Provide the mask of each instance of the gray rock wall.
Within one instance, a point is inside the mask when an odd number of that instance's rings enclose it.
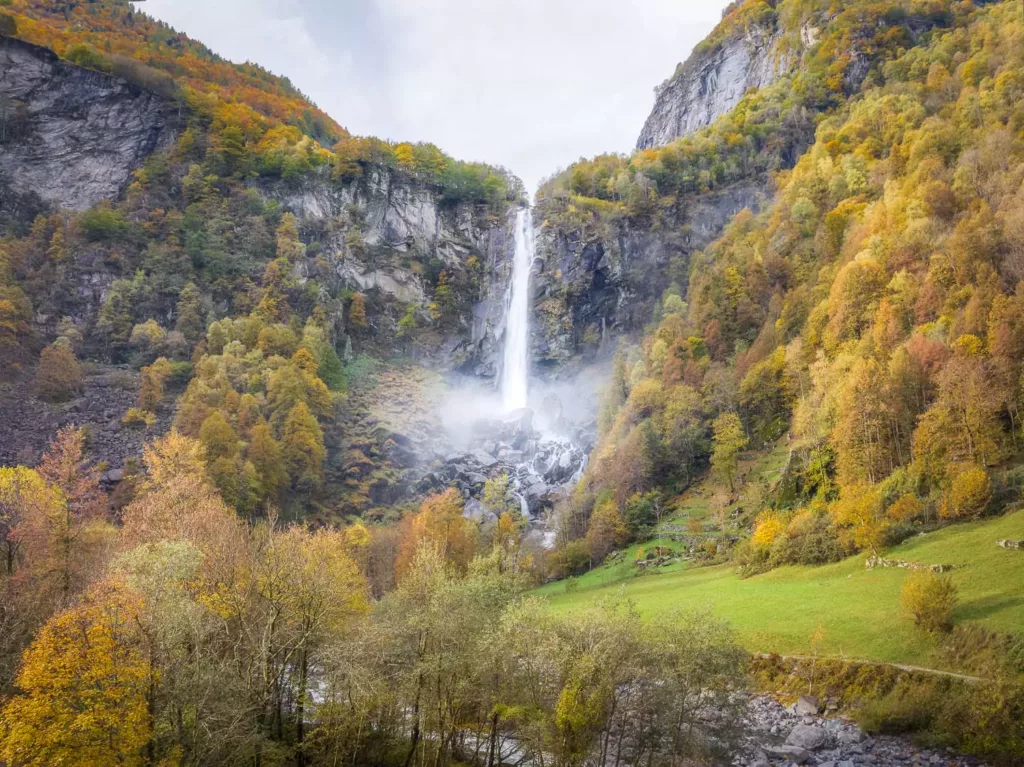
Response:
[[[779,54],[779,39],[774,29],[753,27],[737,36],[727,37],[721,44],[709,51],[696,51],[672,77],[657,88],[655,105],[643,128],[637,143],[639,150],[667,145],[678,138],[689,135],[711,124],[734,107],[749,89],[764,87],[774,82],[789,66],[789,59]]]
[[[467,272],[471,258],[477,258],[480,289],[473,301],[466,328],[451,332],[421,362],[442,369],[456,369],[487,377],[495,376],[504,327],[506,291],[510,278],[515,208],[498,217],[482,206],[469,203],[450,204],[443,201],[439,190],[397,171],[381,167],[368,169],[362,178],[342,185],[330,179],[328,172],[311,174],[295,187],[278,182],[260,185],[260,193],[297,215],[303,228],[329,232],[323,252],[337,280],[360,292],[378,290],[385,300],[399,307],[428,305],[430,289],[422,272],[415,264],[434,258],[453,276]],[[354,247],[349,234],[358,226],[360,247]]]
[[[541,227],[537,239],[537,261],[534,269],[532,343],[534,359],[541,369],[557,373],[579,362],[581,358],[614,346],[614,339],[637,331],[650,321],[653,305],[670,282],[669,267],[675,257],[684,271],[690,254],[711,244],[732,217],[746,208],[756,211],[763,205],[768,193],[767,180],[758,178],[705,195],[696,195],[683,201],[677,214],[657,221],[623,218],[607,224],[567,229],[554,222]],[[542,202],[535,220],[548,220],[547,207],[561,204],[556,200]],[[558,215],[551,215],[549,221],[558,222]]]
[[[0,37],[0,150],[0,181],[17,195],[35,196],[53,207],[83,210],[103,199],[116,198],[128,184],[132,173],[152,152],[169,145],[177,134],[177,109],[166,100],[125,81],[63,62],[51,51],[13,39]]]

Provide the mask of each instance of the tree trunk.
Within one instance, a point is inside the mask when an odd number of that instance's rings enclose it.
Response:
[[[497,731],[499,720],[499,713],[493,712],[491,719],[491,723],[487,763],[487,767],[494,767],[495,754],[497,735]]]
[[[307,685],[308,667],[308,658],[307,653],[305,649],[300,652],[299,667],[299,688],[296,701],[296,767],[305,767],[306,762],[304,754],[303,743],[305,731],[304,726],[304,704]]]

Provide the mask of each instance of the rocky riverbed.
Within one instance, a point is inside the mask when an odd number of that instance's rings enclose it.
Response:
[[[855,724],[840,717],[822,717],[820,701],[804,696],[796,703],[787,707],[767,695],[750,699],[742,744],[732,761],[733,767],[781,767],[795,764],[822,767],[983,767],[980,761],[943,749],[923,749],[916,746],[907,738],[886,736],[868,736]]]

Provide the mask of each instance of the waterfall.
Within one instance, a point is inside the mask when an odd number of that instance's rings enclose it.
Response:
[[[512,280],[509,292],[508,307],[506,318],[504,355],[502,370],[501,389],[504,410],[510,411],[527,407],[529,364],[529,282],[535,252],[532,213],[528,207],[518,211],[514,236],[515,246]]]

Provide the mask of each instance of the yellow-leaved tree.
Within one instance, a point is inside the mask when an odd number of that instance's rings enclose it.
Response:
[[[152,733],[147,695],[154,680],[139,636],[137,619],[143,607],[140,597],[118,583],[104,583],[92,591],[84,604],[50,618],[26,653],[15,684],[19,692],[0,712],[0,760],[23,767],[66,764],[129,767],[145,764],[145,752]]]

